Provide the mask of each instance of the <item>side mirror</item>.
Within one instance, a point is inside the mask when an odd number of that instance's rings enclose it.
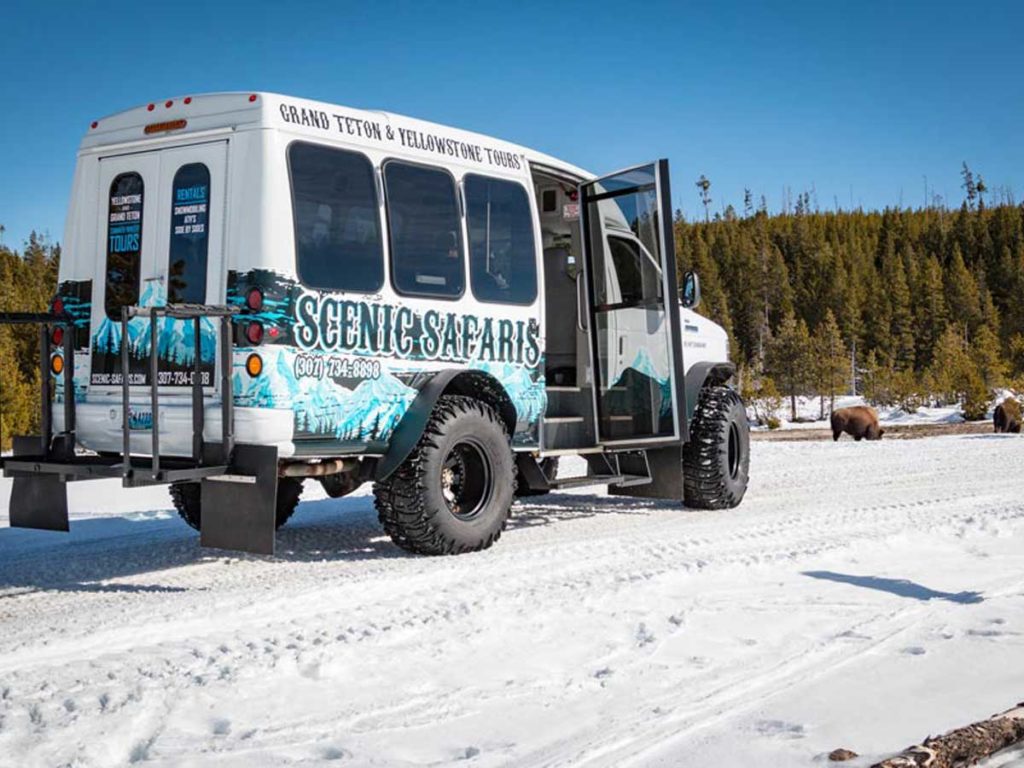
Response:
[[[690,309],[694,309],[700,304],[701,298],[701,293],[699,277],[696,272],[691,270],[686,272],[684,276],[680,293],[681,302],[684,307]]]

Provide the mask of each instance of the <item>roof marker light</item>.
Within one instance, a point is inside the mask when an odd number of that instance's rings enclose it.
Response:
[[[153,103],[149,103],[147,107],[147,111],[153,111],[155,107],[155,104]]]
[[[255,102],[257,99],[257,94],[251,94],[249,97],[249,102]]]
[[[189,104],[191,103],[192,99],[193,98],[189,96],[184,98],[184,104],[188,105]]]
[[[165,108],[170,108],[173,104],[173,100],[167,100],[165,103]]]
[[[91,129],[96,129],[98,126],[98,121],[93,121],[91,124]]]

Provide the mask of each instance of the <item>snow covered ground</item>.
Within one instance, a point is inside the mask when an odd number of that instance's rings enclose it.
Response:
[[[1007,708],[1024,698],[1024,441],[1015,435],[964,435],[878,443],[755,442],[750,489],[744,505],[730,512],[700,512],[583,489],[522,503],[502,540],[488,552],[452,558],[407,557],[380,534],[367,491],[342,500],[323,499],[311,483],[294,521],[280,533],[278,558],[242,557],[198,549],[195,534],[170,513],[164,490],[126,491],[107,481],[72,485],[73,531],[71,536],[0,528],[0,766],[216,765],[485,766],[819,766],[825,753],[844,745],[870,758]],[[5,525],[9,480],[0,487],[0,525]],[[992,765],[1024,760],[1019,752]]]

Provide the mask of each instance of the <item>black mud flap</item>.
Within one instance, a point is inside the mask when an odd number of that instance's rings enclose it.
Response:
[[[260,554],[273,555],[275,546],[278,453],[276,447],[236,444],[227,474],[203,479],[201,483],[201,523],[200,542],[202,546]]]
[[[530,453],[516,452],[515,457],[518,471],[517,478],[518,482],[525,483],[526,488],[520,488],[521,491],[543,492],[552,490],[551,485],[537,461]]]
[[[13,479],[9,511],[10,527],[69,532],[69,525],[66,481],[54,474],[17,475]],[[13,440],[13,457],[39,457],[45,454],[42,438],[37,436],[15,436]]]
[[[646,453],[651,479],[650,483],[622,486],[609,486],[609,494],[614,495],[671,500],[682,503],[684,497],[682,455],[682,447],[678,445],[655,449],[648,449]],[[629,474],[646,474],[646,467],[642,462],[642,454],[621,455],[620,465],[623,472]],[[638,462],[635,467],[629,462]]]

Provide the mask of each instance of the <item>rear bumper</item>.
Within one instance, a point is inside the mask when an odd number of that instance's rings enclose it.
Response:
[[[291,410],[261,408],[233,408],[235,442],[276,447],[280,458],[286,458],[294,455],[293,431],[294,417]],[[90,450],[120,454],[123,450],[123,420],[121,400],[76,403],[76,435],[78,443]],[[160,402],[159,411],[159,448],[161,455],[187,457],[192,456],[192,411],[190,403]],[[222,411],[220,403],[206,403],[203,434],[206,443],[220,443],[222,433]],[[150,455],[152,451],[152,431],[147,430],[131,430],[131,454],[141,456]],[[63,406],[56,403],[52,409],[54,430],[59,433],[65,430]],[[134,404],[149,413],[151,408],[149,401],[140,401]]]

